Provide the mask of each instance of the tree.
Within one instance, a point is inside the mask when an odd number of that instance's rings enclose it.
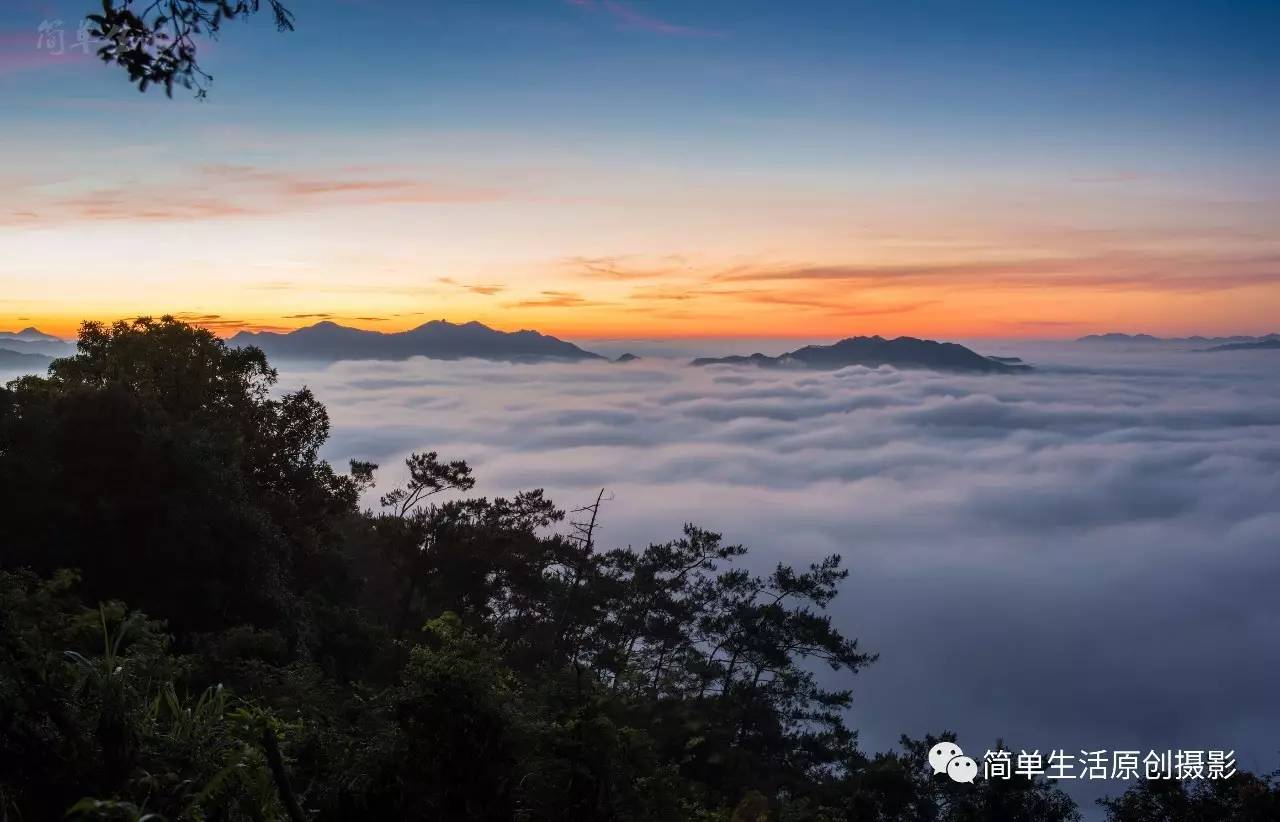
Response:
[[[175,84],[193,90],[198,98],[204,98],[213,79],[197,62],[198,37],[216,38],[224,22],[254,15],[261,10],[262,0],[102,0],[102,13],[87,15],[90,36],[103,43],[97,53],[104,63],[120,66],[143,93],[151,86],[162,87],[171,98]],[[267,0],[277,31],[294,30],[294,17],[291,11],[278,0]]]
[[[253,819],[276,815],[281,807],[264,754],[237,726],[226,690],[214,686],[194,696],[182,695],[172,682],[181,673],[182,661],[170,655],[162,625],[113,602],[92,610],[79,604],[76,576],[66,571],[45,582],[30,572],[0,572],[0,779],[0,819],[58,819],[69,813],[76,818],[103,819],[139,818],[145,812],[168,818]]]
[[[1108,822],[1162,822],[1166,820],[1194,820],[1198,822],[1261,822],[1280,818],[1280,773],[1260,776],[1240,771],[1230,778],[1187,782],[1179,780],[1143,780],[1135,784],[1119,797],[1099,800],[1099,804],[1106,810]]]
[[[276,398],[269,393],[277,377],[260,351],[232,349],[210,333],[172,320],[141,319],[108,327],[88,322],[82,329],[78,355],[52,363],[47,377],[27,377],[0,391],[0,475],[8,507],[4,562],[47,574],[64,567],[80,568],[91,601],[119,597],[167,620],[183,642],[193,633],[243,623],[287,629],[292,641],[307,641],[307,592],[344,585],[337,534],[340,521],[355,514],[360,480],[338,474],[316,455],[329,432],[326,411],[305,388]]]

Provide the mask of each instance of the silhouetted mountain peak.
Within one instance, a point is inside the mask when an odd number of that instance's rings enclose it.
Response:
[[[1241,342],[1218,345],[1201,350],[1211,352],[1257,350],[1280,350],[1280,335],[1270,335],[1265,338],[1250,342]]]
[[[43,332],[32,326],[28,326],[16,332],[4,331],[0,331],[0,339],[13,340],[27,342],[64,342],[60,338]]]
[[[349,359],[404,359],[415,356],[442,359],[477,358],[510,361],[532,361],[550,359],[581,360],[602,358],[575,345],[534,331],[502,332],[475,321],[458,324],[442,319],[429,321],[404,332],[369,331],[345,326],[328,320],[286,333],[266,332],[239,332],[228,341],[235,346],[254,345],[276,358],[333,361]]]
[[[16,332],[0,331],[0,350],[24,356],[41,357],[45,359],[70,356],[76,353],[76,344],[45,333],[29,326]],[[13,358],[5,355],[4,359],[11,364],[18,362]],[[29,364],[38,360],[28,360]]]
[[[827,346],[811,345],[774,357],[756,353],[746,357],[740,356],[694,359],[693,365],[731,364],[754,365],[762,367],[793,367],[836,369],[854,365],[873,367],[887,365],[902,368],[923,368],[935,370],[962,371],[985,373],[1008,373],[1029,370],[1028,366],[995,360],[983,356],[961,345],[901,336],[891,340],[876,335],[846,338]]]
[[[1158,337],[1148,334],[1130,334],[1111,332],[1110,333],[1089,335],[1078,338],[1075,342],[1092,343],[1150,344],[1172,343],[1192,344],[1244,344],[1274,340],[1280,340],[1280,334],[1272,333],[1260,336],[1239,335],[1211,337],[1196,335],[1188,337]]]

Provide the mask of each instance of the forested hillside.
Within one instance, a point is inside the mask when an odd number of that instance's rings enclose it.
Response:
[[[851,689],[875,654],[838,630],[824,612],[848,572],[835,555],[808,567],[749,573],[739,562],[747,550],[696,526],[642,549],[617,549],[596,542],[597,499],[567,515],[536,488],[493,499],[468,496],[475,482],[469,465],[425,450],[408,458],[406,485],[377,487],[377,465],[355,462],[340,472],[318,456],[330,430],[325,408],[310,392],[274,393],[275,373],[260,350],[229,348],[212,334],[167,318],[82,327],[78,354],[0,390],[0,486],[4,517],[0,579],[0,820],[92,819],[755,820],[1067,820],[1079,818],[1071,799],[1042,780],[958,782],[932,775],[926,753],[937,739],[904,740],[901,751],[867,755],[843,719],[853,691],[824,689],[815,673],[832,668]],[[1160,796],[1135,790],[1108,811],[1118,820],[1189,818],[1156,815],[1157,802],[1213,802],[1198,819],[1275,819],[1274,783],[1243,776],[1198,799],[1174,785]]]

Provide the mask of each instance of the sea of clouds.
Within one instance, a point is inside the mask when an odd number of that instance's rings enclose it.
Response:
[[[839,552],[852,573],[833,609],[838,625],[881,659],[859,675],[830,674],[825,681],[856,692],[851,721],[867,750],[893,748],[899,735],[954,730],[975,759],[1002,737],[1014,750],[1235,749],[1240,767],[1269,771],[1280,761],[1280,385],[1274,352],[1115,351],[1082,345],[1023,345],[1017,351],[1039,367],[1028,375],[972,376],[855,367],[833,372],[688,367],[676,359],[646,359],[628,364],[514,365],[473,361],[353,362],[281,369],[283,386],[309,385],[330,410],[334,430],[327,457],[374,459],[384,489],[403,477],[401,460],[415,448],[470,461],[480,480],[476,491],[490,495],[543,486],[563,508],[585,505],[606,487],[602,545],[641,545],[674,537],[692,521],[751,547],[752,564],[804,563]],[[1123,787],[1091,782],[1073,790],[1083,800]]]

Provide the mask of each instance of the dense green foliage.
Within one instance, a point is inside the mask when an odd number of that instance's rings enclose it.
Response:
[[[1042,782],[1020,779],[963,785],[932,775],[926,753],[937,739],[903,740],[902,751],[865,756],[842,718],[852,694],[820,686],[821,668],[852,674],[874,659],[835,629],[825,611],[846,574],[834,555],[803,570],[782,566],[758,575],[739,566],[746,549],[690,525],[678,539],[637,550],[599,550],[594,542],[598,499],[573,528],[539,489],[496,500],[466,496],[474,482],[469,466],[423,452],[409,457],[407,484],[384,492],[377,512],[359,507],[374,486],[376,466],[356,462],[342,475],[318,456],[329,430],[325,408],[307,391],[273,395],[274,374],[260,351],[229,349],[213,335],[168,319],[83,327],[78,355],[0,390],[0,484],[4,530],[0,568],[0,819],[91,819],[864,820],[1049,822],[1079,818],[1069,798]],[[1143,810],[1164,799],[1127,794],[1110,809],[1116,820],[1265,818],[1245,815],[1158,816]],[[1239,802],[1274,809],[1275,791],[1264,781],[1261,795]]]

